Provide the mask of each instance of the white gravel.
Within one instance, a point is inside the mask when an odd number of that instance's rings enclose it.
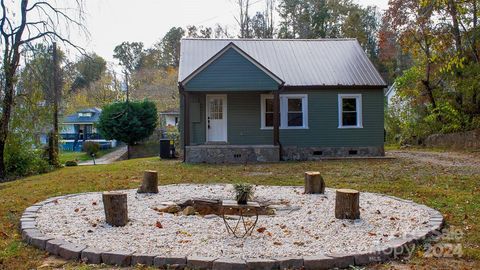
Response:
[[[46,235],[106,251],[117,250],[162,255],[175,255],[244,258],[270,258],[290,256],[303,256],[332,253],[355,253],[377,248],[384,242],[426,227],[430,216],[434,214],[433,210],[425,206],[398,200],[377,194],[360,193],[361,219],[354,222],[334,219],[335,190],[327,189],[326,196],[318,195],[303,195],[303,187],[256,186],[255,201],[283,202],[291,209],[287,211],[278,211],[276,216],[260,216],[257,226],[266,228],[265,232],[261,233],[255,230],[252,236],[242,239],[235,238],[227,233],[222,217],[208,218],[167,214],[162,215],[152,209],[168,201],[178,202],[193,198],[218,199],[231,199],[233,194],[231,185],[170,185],[159,187],[160,191],[158,195],[138,195],[135,190],[126,190],[128,197],[129,223],[126,227],[114,228],[105,223],[101,193],[90,193],[58,200],[42,207],[37,222],[40,230]],[[157,220],[161,223],[163,228],[156,227]]]

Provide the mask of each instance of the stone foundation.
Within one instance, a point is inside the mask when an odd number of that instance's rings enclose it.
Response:
[[[230,163],[246,163],[269,162],[279,162],[279,147],[271,145],[200,145],[198,146],[187,146],[185,155],[187,163],[211,163],[215,164]]]
[[[331,158],[362,157],[376,157],[385,155],[384,148],[383,146],[377,147],[307,147],[287,146],[283,146],[282,149],[282,159],[287,161],[292,160],[298,161],[309,160],[318,160],[327,158]]]

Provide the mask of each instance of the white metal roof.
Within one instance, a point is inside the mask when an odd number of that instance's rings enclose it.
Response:
[[[284,81],[286,86],[385,86],[386,84],[378,72],[368,58],[356,39],[317,39],[313,40],[289,39],[182,39],[179,73],[179,82],[183,82],[187,77],[231,43],[233,43],[267,69]]]

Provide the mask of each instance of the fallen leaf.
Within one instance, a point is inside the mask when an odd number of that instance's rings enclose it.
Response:
[[[303,242],[295,242],[292,244],[299,246],[303,246],[306,244]]]
[[[371,236],[376,236],[377,234],[373,232],[372,232],[367,233]]]
[[[263,233],[267,230],[266,229],[265,227],[261,227],[257,229],[257,232],[262,233]]]
[[[97,203],[95,200],[93,203],[92,201],[92,205],[95,205],[93,206],[97,205]]]
[[[74,212],[79,212],[79,208],[75,208],[77,209],[74,209]]]
[[[2,231],[0,231],[0,236],[1,236],[6,239],[7,238],[9,238],[9,235]]]
[[[157,221],[155,225],[157,228],[163,228],[163,227],[160,221]]]
[[[273,244],[278,246],[283,245],[281,242],[274,242]]]

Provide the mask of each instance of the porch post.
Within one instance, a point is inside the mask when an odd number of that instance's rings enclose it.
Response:
[[[190,145],[190,111],[189,107],[190,101],[190,93],[185,91],[184,100],[184,146],[186,146]]]
[[[279,137],[280,117],[280,104],[279,91],[275,91],[274,94],[274,103],[273,126],[273,144],[276,146],[280,145],[279,144]]]

